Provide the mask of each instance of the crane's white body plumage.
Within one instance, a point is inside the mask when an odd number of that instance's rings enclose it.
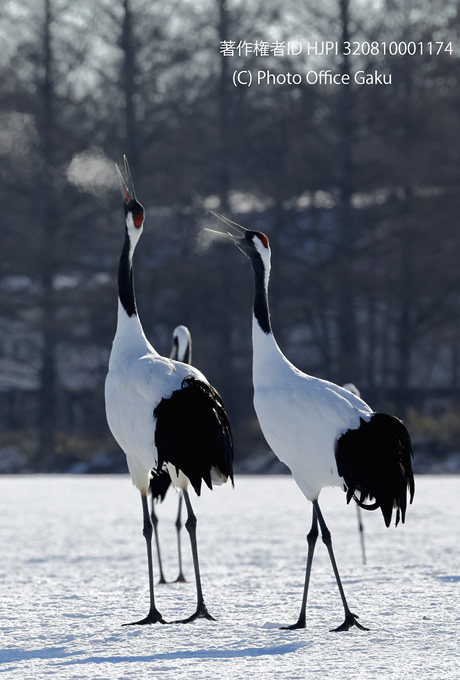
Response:
[[[265,333],[253,314],[253,365],[254,407],[263,433],[270,447],[280,460],[290,468],[297,484],[307,498],[312,501],[317,498],[322,488],[328,486],[343,486],[343,480],[338,474],[334,451],[335,443],[340,435],[350,429],[358,429],[361,419],[368,421],[374,412],[362,399],[346,389],[328,381],[307,375],[294,366],[282,353],[272,333]],[[269,251],[257,240],[255,245],[262,258],[267,272],[269,268]],[[269,281],[265,278],[266,287]]]

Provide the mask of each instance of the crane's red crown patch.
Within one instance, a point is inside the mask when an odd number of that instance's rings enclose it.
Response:
[[[267,236],[264,233],[260,232],[256,232],[256,234],[262,243],[265,248],[268,248],[269,246],[269,240]]]
[[[142,226],[144,219],[144,211],[141,205],[139,204],[133,207],[132,211],[133,221],[136,228],[140,228]]]

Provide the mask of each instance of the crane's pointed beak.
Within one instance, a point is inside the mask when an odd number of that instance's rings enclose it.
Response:
[[[115,165],[116,170],[120,184],[123,199],[127,204],[131,200],[137,200],[136,194],[127,159],[126,155],[123,156],[124,164],[125,178],[123,175],[117,163]]]
[[[204,231],[214,234],[228,240],[235,242],[235,241],[237,237],[236,237],[229,232],[223,232],[216,230],[208,228],[204,228]]]
[[[210,211],[210,213],[226,224],[229,227],[235,231],[240,238],[244,237],[245,233],[250,230],[245,228],[221,214],[214,211]],[[232,232],[227,232],[230,233]]]
[[[127,184],[131,200],[137,200],[136,192],[135,191],[134,186],[129,167],[126,155],[124,155],[125,175],[126,173],[127,180]]]
[[[211,214],[216,217],[224,223],[230,230],[223,232],[209,228],[205,228],[204,230],[214,234],[231,241],[238,245],[238,242],[245,238],[245,234],[248,230],[223,215],[213,211],[210,211]]]

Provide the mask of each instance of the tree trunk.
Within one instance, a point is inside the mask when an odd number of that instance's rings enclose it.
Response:
[[[124,12],[122,25],[121,46],[123,53],[122,78],[124,93],[124,124],[125,138],[124,140],[125,148],[123,152],[127,155],[133,175],[136,176],[137,172],[138,159],[137,128],[135,109],[136,77],[137,69],[133,31],[133,13],[130,4],[130,0],[123,0],[123,6]]]
[[[41,136],[43,170],[40,183],[42,206],[41,214],[42,222],[42,237],[40,259],[42,330],[42,341],[39,395],[40,401],[38,411],[38,440],[37,463],[39,468],[46,468],[47,461],[53,460],[55,452],[56,412],[56,392],[57,388],[56,359],[57,338],[56,333],[56,306],[54,282],[56,269],[56,239],[58,211],[54,172],[55,164],[55,102],[54,61],[51,30],[53,18],[51,0],[44,0],[43,45],[43,65],[44,75],[40,90],[43,118]]]
[[[338,378],[339,382],[353,382],[359,384],[361,380],[359,360],[358,336],[356,322],[354,272],[354,242],[355,238],[353,218],[352,197],[354,187],[353,146],[354,130],[353,95],[351,85],[340,89],[338,99],[338,116],[340,140],[339,147],[339,164],[340,168],[339,185],[339,254],[340,262],[338,274],[338,343],[339,347]],[[339,0],[342,44],[350,39],[350,27],[349,0]],[[340,69],[342,75],[350,73],[349,55],[343,54]]]
[[[231,260],[224,253],[220,263],[220,296],[222,304],[222,313],[220,322],[219,363],[222,368],[222,379],[225,386],[225,399],[226,407],[230,414],[235,411],[238,400],[235,387],[236,383],[233,367],[233,344],[232,340],[234,320],[232,293],[233,289],[233,268]],[[220,72],[218,84],[218,119],[217,123],[219,139],[218,148],[218,174],[219,182],[218,189],[221,213],[228,214],[229,209],[230,176],[229,172],[230,162],[229,153],[230,149],[229,140],[229,111],[230,99],[228,90],[229,82],[228,60],[221,55],[220,64]],[[229,18],[226,0],[217,0],[219,13],[218,33],[220,41],[229,39]]]

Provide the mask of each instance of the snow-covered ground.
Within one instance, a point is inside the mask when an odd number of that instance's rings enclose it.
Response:
[[[338,489],[325,490],[319,498],[332,533],[337,560],[351,608],[370,631],[328,632],[343,621],[343,611],[324,545],[319,541],[314,560],[306,630],[282,631],[278,626],[296,621],[301,601],[306,550],[305,536],[310,524],[311,508],[289,476],[237,477],[235,490],[228,485],[195,497],[204,592],[209,611],[218,619],[216,623],[202,620],[187,625],[120,627],[124,623],[146,615],[148,607],[147,574],[140,499],[127,476],[29,476],[0,478],[0,673],[5,680],[74,679],[183,679],[215,680],[221,678],[364,680],[459,679],[460,599],[460,477],[418,477],[414,504],[409,508],[406,525],[385,529],[380,512],[364,513],[368,564],[362,566],[355,507],[346,505],[344,494]],[[194,611],[195,595],[187,535],[184,530],[186,585],[165,585],[156,587],[157,605],[167,621],[186,616]],[[174,530],[177,495],[172,491],[158,510],[166,576],[175,579],[177,567]]]

